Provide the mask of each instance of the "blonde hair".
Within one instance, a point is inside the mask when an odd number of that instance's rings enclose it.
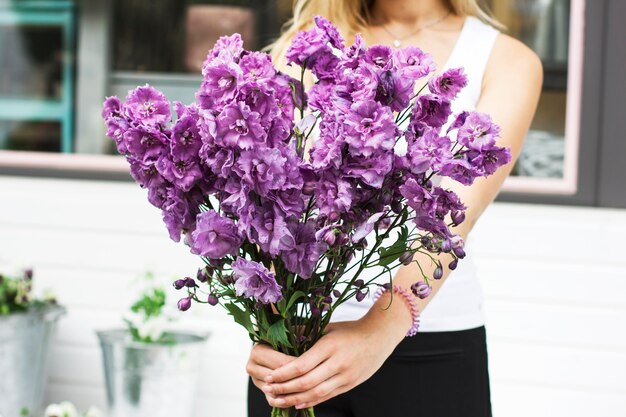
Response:
[[[275,60],[284,52],[295,35],[299,31],[308,29],[313,23],[313,17],[317,15],[323,16],[332,22],[346,38],[351,39],[357,33],[366,33],[370,17],[369,12],[375,0],[293,0],[293,17],[286,22],[281,35],[273,44],[269,45],[267,49],[271,51],[272,56]],[[478,4],[477,0],[445,0],[454,14],[461,16],[473,16],[499,29],[504,27]]]

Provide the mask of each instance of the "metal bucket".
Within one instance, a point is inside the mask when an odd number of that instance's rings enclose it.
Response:
[[[126,330],[97,331],[101,343],[110,417],[188,417],[192,415],[198,378],[201,370],[201,361],[204,355],[204,342],[208,336],[175,332],[168,333],[176,343],[171,345],[138,343],[133,341]]]
[[[22,313],[15,313],[5,316],[0,316],[0,416],[11,417],[21,415],[21,410],[25,408],[31,413],[37,413],[42,405],[43,392],[47,378],[47,368],[50,350],[49,346],[58,318],[66,312],[63,307],[56,305],[34,308]]]

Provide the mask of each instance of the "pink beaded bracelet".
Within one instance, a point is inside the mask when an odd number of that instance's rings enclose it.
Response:
[[[393,293],[401,296],[409,306],[412,318],[412,325],[408,331],[406,337],[414,336],[418,331],[420,322],[419,317],[419,310],[412,294],[403,288],[393,284],[392,289]],[[383,293],[390,290],[380,287],[375,293],[373,297],[373,301],[375,302],[381,297]]]

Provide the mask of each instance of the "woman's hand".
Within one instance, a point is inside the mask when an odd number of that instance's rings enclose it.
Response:
[[[279,357],[266,351],[259,351],[259,356],[264,356],[263,362],[272,364],[263,368],[256,368],[258,377],[267,383],[259,386],[265,393],[270,405],[283,408],[294,406],[301,408],[311,407],[349,390],[365,381],[378,370],[404,336],[409,326],[405,320],[398,320],[396,325],[390,325],[383,328],[372,319],[367,317],[356,321],[332,323],[327,327],[327,333],[313,347],[298,358],[286,357]],[[286,363],[272,371],[272,366],[281,360]]]
[[[271,346],[263,344],[255,344],[251,351],[249,359],[246,366],[246,370],[255,385],[261,390],[266,384],[264,381],[271,372],[291,362],[297,358],[275,351]],[[272,395],[268,395],[266,392],[266,398],[270,404],[276,398]]]

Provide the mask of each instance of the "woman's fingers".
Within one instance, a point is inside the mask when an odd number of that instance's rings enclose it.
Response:
[[[328,359],[330,350],[326,345],[325,347],[324,339],[322,339],[309,350],[294,360],[273,371],[270,375],[265,378],[265,382],[270,383],[278,383],[290,380],[305,374],[327,359]]]
[[[246,367],[246,371],[252,379],[254,384],[260,389],[261,389],[266,385],[264,381],[267,376],[272,372],[272,369],[253,363],[249,361]]]
[[[340,370],[338,366],[334,363],[332,359],[329,359],[315,367],[309,372],[301,376],[294,378],[282,383],[267,384],[261,388],[266,393],[278,396],[309,391],[314,388],[338,374]]]
[[[251,361],[259,365],[264,366],[273,370],[282,367],[297,358],[276,351],[270,346],[263,344],[255,344],[252,349],[249,362]]]
[[[310,403],[319,403],[340,393],[336,392],[344,386],[343,379],[340,375],[336,375],[326,380],[320,384],[309,390],[284,396],[279,396],[268,400],[272,406],[284,408]]]

